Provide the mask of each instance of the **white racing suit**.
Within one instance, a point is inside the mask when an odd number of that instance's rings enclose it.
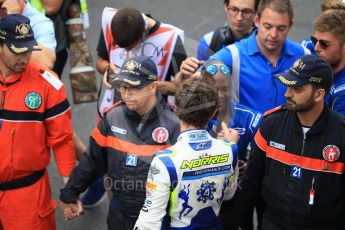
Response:
[[[196,129],[183,132],[180,134],[175,145],[165,150],[158,152],[152,161],[148,176],[146,187],[146,200],[134,229],[138,230],[169,229],[221,229],[221,223],[218,216],[221,204],[223,200],[228,200],[232,198],[236,189],[238,173],[237,160],[237,145],[212,138],[206,130],[201,130]]]

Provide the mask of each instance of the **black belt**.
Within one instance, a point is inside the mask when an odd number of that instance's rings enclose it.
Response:
[[[45,171],[45,169],[38,171],[31,174],[27,176],[10,181],[4,182],[0,182],[0,191],[16,189],[29,186],[37,182],[43,175]]]

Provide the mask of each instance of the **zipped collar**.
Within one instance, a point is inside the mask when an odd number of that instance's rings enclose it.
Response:
[[[319,117],[318,118],[312,126],[308,132],[308,135],[321,133],[325,127],[326,123],[327,125],[327,121],[329,118],[330,110],[328,109],[326,105],[325,105],[323,110]],[[293,117],[295,126],[294,129],[297,132],[302,132],[302,126],[300,122],[296,112],[293,112],[289,111],[290,113],[294,113]]]
[[[9,86],[15,83],[20,81],[23,75],[23,73],[18,73],[20,74],[12,74],[6,81],[2,75],[0,75],[0,84],[4,86]]]

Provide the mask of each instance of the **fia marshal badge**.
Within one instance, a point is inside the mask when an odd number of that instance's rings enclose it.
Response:
[[[160,144],[165,142],[167,141],[169,137],[169,133],[167,129],[163,127],[157,127],[152,133],[152,137],[155,142]]]
[[[42,98],[41,97],[38,93],[34,92],[31,92],[27,94],[25,98],[25,105],[29,108],[33,110],[39,108],[39,106],[40,106],[42,102]]]
[[[334,145],[328,145],[325,147],[324,148],[322,152],[323,154],[323,158],[327,161],[332,163],[333,162],[337,161],[339,159],[340,155],[340,151],[338,147]]]

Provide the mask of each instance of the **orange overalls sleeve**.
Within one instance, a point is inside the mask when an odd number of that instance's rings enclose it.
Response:
[[[68,100],[67,100],[65,87],[62,85],[61,89],[51,88],[50,97],[48,97],[46,114],[45,123],[47,127],[47,135],[46,139],[47,145],[53,149],[54,155],[58,170],[59,174],[66,177],[69,175],[75,166],[75,157],[73,145],[73,133],[71,113],[71,109]]]

